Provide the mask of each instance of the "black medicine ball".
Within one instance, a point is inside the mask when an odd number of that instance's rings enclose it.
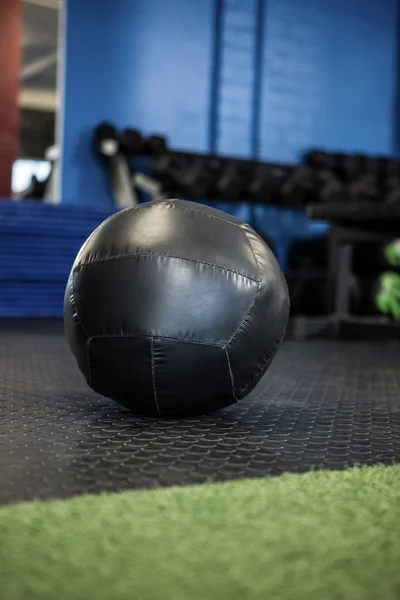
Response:
[[[253,389],[269,366],[282,340],[288,320],[289,300],[285,280],[273,253],[251,227],[220,211],[190,202],[171,200],[143,204],[117,213],[101,224],[84,244],[74,263],[66,289],[64,312],[66,334],[72,351],[85,378],[92,389],[142,415],[168,417],[193,416],[217,410],[241,400]]]

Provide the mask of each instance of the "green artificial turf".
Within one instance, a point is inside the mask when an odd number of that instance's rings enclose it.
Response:
[[[337,600],[383,600],[400,598],[400,467],[394,466],[336,472],[323,472],[284,476],[270,479],[75,498],[67,501],[24,504],[0,509],[0,598],[7,600],[89,600],[225,600]]]

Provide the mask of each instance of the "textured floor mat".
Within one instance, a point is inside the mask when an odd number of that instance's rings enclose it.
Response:
[[[138,418],[88,389],[76,367],[67,347],[60,322],[18,322],[2,321],[0,328],[0,503],[42,498],[66,497],[73,494],[220,480],[280,474],[285,471],[302,472],[312,469],[342,469],[351,465],[400,462],[400,346],[323,342],[287,343],[283,345],[267,375],[249,398],[230,408],[212,416],[181,421],[168,421]]]

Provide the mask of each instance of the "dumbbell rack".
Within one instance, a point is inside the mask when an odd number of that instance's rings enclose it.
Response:
[[[281,194],[281,189],[298,167],[287,165],[184,151],[170,150],[166,139],[159,135],[144,138],[139,132],[131,130],[117,131],[113,125],[101,123],[94,132],[94,146],[107,169],[114,195],[115,204],[120,208],[132,206],[149,199],[154,200],[171,197],[175,197],[211,204],[229,213],[233,205],[240,218],[251,223],[258,232],[275,251],[284,269],[286,269],[285,260],[294,225],[304,238],[322,236],[328,225],[312,223],[304,216],[305,198],[303,190],[294,201],[292,188],[290,195]],[[271,220],[269,229],[285,227],[285,240],[281,237],[277,248],[269,234],[256,226],[260,213],[258,209],[269,206]]]
[[[369,206],[375,210],[374,217],[379,219],[389,207],[373,205],[371,200],[379,198],[369,176],[362,171],[368,164],[388,169],[392,178],[398,164],[389,159],[369,159],[363,156],[330,155],[326,152],[312,151],[306,156],[302,165],[284,165],[251,160],[182,151],[170,150],[166,139],[158,135],[143,138],[139,132],[132,130],[117,131],[110,125],[101,124],[95,131],[95,148],[106,159],[117,206],[132,206],[148,199],[156,200],[175,196],[198,201],[224,201],[246,203],[252,211],[258,205],[306,209],[311,219],[333,223],[329,239],[329,268],[326,304],[330,315],[321,319],[300,319],[303,329],[311,331],[326,330],[338,334],[342,333],[343,325],[371,323],[384,330],[393,328],[385,318],[364,319],[350,314],[348,279],[351,273],[351,256],[354,243],[382,239],[382,232],[370,228],[368,234],[359,221],[363,219],[371,223],[368,210],[360,210],[361,206]],[[351,228],[343,225],[345,211],[353,214]],[[344,179],[339,181],[337,167],[341,163]],[[350,172],[354,178],[349,184],[345,181]],[[391,200],[396,194],[395,186],[391,192]],[[398,236],[399,229],[390,235]]]
[[[329,288],[331,292],[331,313],[324,323],[338,337],[355,337],[364,336],[392,338],[400,340],[400,324],[395,323],[385,316],[378,316],[363,317],[352,315],[350,311],[350,293],[348,283],[352,274],[353,250],[356,243],[368,243],[377,241],[383,244],[389,243],[394,237],[398,236],[400,229],[400,207],[376,206],[370,206],[361,211],[351,206],[310,206],[307,212],[311,219],[328,219],[332,224],[329,234]]]
[[[104,159],[112,183],[115,202],[117,206],[136,205],[140,200],[137,195],[139,185],[145,187],[144,192],[159,196],[179,195],[189,199],[211,198],[217,200],[256,202],[260,204],[276,204],[293,208],[295,204],[292,198],[284,198],[276,193],[298,168],[294,165],[287,165],[221,156],[213,154],[172,150],[168,148],[167,140],[158,134],[145,138],[136,130],[127,129],[120,132],[110,123],[100,123],[94,131],[94,150]],[[147,178],[139,177],[132,164],[132,157],[149,159],[147,167],[151,174]],[[133,184],[137,193],[128,191],[129,186]],[[304,202],[298,202],[297,206],[305,206]]]

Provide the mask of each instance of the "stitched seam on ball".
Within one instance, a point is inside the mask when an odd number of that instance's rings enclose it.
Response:
[[[243,326],[247,319],[253,307],[260,292],[261,288],[260,284],[258,284],[258,288],[256,293],[255,294],[251,303],[247,310],[236,329],[231,336],[224,346],[225,347],[229,346],[231,343],[235,338]]]
[[[141,204],[131,207],[127,207],[111,214],[101,223],[94,229],[87,239],[78,253],[78,257],[94,236],[98,231],[101,228],[111,220],[114,218],[118,218],[121,214],[126,212],[135,211],[139,209],[147,208],[151,203],[146,204]],[[75,272],[78,269],[80,265],[77,265],[74,269]],[[161,201],[160,204],[165,203],[164,201]],[[85,264],[87,263],[82,263]]]
[[[271,355],[261,366],[254,375],[250,379],[246,385],[240,390],[238,395],[241,396],[243,395],[251,384],[258,376],[268,365],[271,362],[275,355],[278,349],[283,338],[283,336],[279,342],[275,346]]]
[[[153,392],[155,405],[159,416],[162,417],[159,406],[158,401],[156,386],[155,368],[154,353],[154,340],[152,336],[151,341],[151,360],[152,378]]]
[[[259,262],[257,258],[250,238],[247,233],[246,226],[240,228],[242,229],[242,230],[250,247],[256,264],[258,269],[259,275],[261,274],[261,267]]]
[[[71,282],[70,290],[71,292],[70,297],[72,306],[76,314],[78,321],[78,322],[84,333],[87,339],[91,338],[90,337],[87,332],[79,315],[79,313],[77,305],[75,298],[74,283],[73,277],[74,273],[73,272],[71,278],[70,276]]]
[[[92,386],[91,376],[90,355],[89,347],[92,338],[88,334],[79,315],[77,304],[75,298],[73,274],[72,274],[71,278],[70,292],[71,290],[70,297],[72,306],[74,311],[75,311],[79,326],[82,328],[83,332],[87,338],[85,343],[86,345],[86,359],[88,374],[87,373],[88,379],[88,383],[91,388]]]
[[[276,344],[270,356],[261,366],[256,373],[240,391],[237,395],[241,398],[248,388],[252,383],[258,376],[269,364],[273,359],[281,344],[285,336],[287,328],[287,323],[282,335]]]
[[[92,386],[91,368],[90,363],[90,348],[91,338],[88,338],[87,342],[86,343],[86,357],[87,361],[88,377],[88,383],[91,388]]]
[[[184,206],[177,204],[172,200],[168,202],[172,205],[182,210],[185,210],[196,213],[207,218],[211,218],[233,226],[241,229],[242,227],[241,223],[236,223],[231,221],[227,221],[227,220],[221,217],[203,212],[197,209],[190,206]]]
[[[230,361],[229,353],[227,347],[224,348],[225,351],[230,377],[232,389],[232,395],[235,401],[238,402],[239,400],[236,395],[235,393],[234,378],[232,369]]]
[[[221,269],[221,270],[233,273],[255,283],[259,283],[261,281],[252,277],[225,266],[220,265],[194,259],[173,255],[165,254],[137,253],[135,254],[128,254],[111,256],[99,258],[77,265],[74,269],[74,273],[88,266],[112,260],[146,257],[153,258],[169,258],[192,262],[198,264],[215,268]]]
[[[181,342],[186,343],[199,345],[209,347],[224,348],[226,343],[219,343],[205,342],[194,340],[189,340],[184,338],[180,338],[169,336],[156,335],[157,339],[164,340],[168,340]],[[124,339],[147,338],[151,339],[153,337],[151,335],[141,334],[134,335],[118,334],[101,334],[92,336],[88,339],[91,341],[94,339],[105,339],[109,338]]]
[[[113,213],[107,217],[104,221],[95,228],[89,236],[86,241],[83,245],[81,249],[78,253],[78,258],[81,253],[82,250],[87,246],[99,229],[115,217],[118,217],[120,214],[133,209],[138,208],[136,207],[128,207],[124,209],[123,209],[116,213]],[[74,270],[75,272],[76,268],[75,266]]]

